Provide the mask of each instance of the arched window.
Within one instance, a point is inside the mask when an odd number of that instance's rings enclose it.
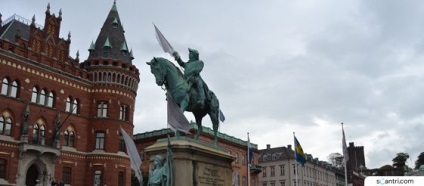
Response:
[[[75,133],[72,128],[73,127],[67,127],[69,128],[64,131],[64,146],[74,147],[75,141]]]
[[[65,110],[66,112],[70,112],[71,110],[71,100],[69,96],[66,100],[66,106]]]
[[[46,94],[45,90],[41,90],[41,93],[39,99],[38,104],[45,105],[45,102]]]
[[[19,85],[18,85],[17,81],[14,81],[12,84],[10,94],[10,96],[16,98],[18,93],[18,89]]]
[[[73,102],[72,107],[72,112],[73,114],[77,114],[78,112],[78,105],[79,107],[78,101],[76,98]]]
[[[4,78],[2,82],[1,93],[3,95],[7,95],[8,93],[9,86],[9,82],[7,78]]]
[[[33,135],[32,139],[33,143],[37,144],[39,140],[39,124],[35,124],[33,130]]]
[[[33,87],[32,92],[31,102],[36,103],[37,101],[38,93],[38,89],[35,87]]]
[[[67,146],[69,145],[69,134],[68,130],[65,130],[64,135],[64,144],[62,145]]]
[[[49,107],[53,107],[54,97],[53,91],[52,93],[51,91],[48,95],[47,102],[47,106]]]
[[[36,123],[33,128],[33,133],[32,142],[35,144],[41,144],[41,141],[44,140],[45,136],[46,129],[44,125],[42,124]]]

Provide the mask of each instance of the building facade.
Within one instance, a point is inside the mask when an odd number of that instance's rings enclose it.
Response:
[[[362,182],[356,180],[360,180],[361,176],[357,176],[364,171],[363,170],[367,170],[365,162],[364,147],[362,146],[356,146],[355,147],[354,142],[349,142],[349,146],[347,148],[349,155],[349,159],[347,162],[347,167],[348,183],[352,183],[353,185],[354,186],[359,186],[363,185],[363,180],[362,178]]]
[[[259,164],[262,168],[262,173],[259,174],[259,178],[260,186],[332,186],[345,185],[340,181],[345,179],[341,170],[337,169],[326,162],[317,160],[317,158],[313,159],[312,155],[307,155],[307,161],[303,167],[295,160],[294,152],[291,146],[271,148],[268,144],[267,148],[259,151]]]
[[[89,48],[89,58],[80,63],[78,52],[75,58],[70,57],[69,50],[71,42],[71,35],[64,39],[59,37],[62,20],[62,10],[56,15],[50,13],[50,4],[45,13],[44,26],[37,25],[35,17],[30,20],[14,15],[3,21],[0,14],[0,78],[2,82],[0,92],[0,185],[35,185],[38,181],[43,185],[48,185],[53,181],[61,181],[68,185],[131,185],[130,161],[125,152],[120,127],[131,135],[133,131],[133,117],[136,95],[139,81],[139,70],[132,64],[133,56],[129,50],[124,36],[124,32],[115,2],[106,18],[97,39]]]
[[[259,152],[256,144],[251,144],[252,149],[253,153],[253,161],[248,172],[247,155],[248,142],[220,132],[218,132],[218,146],[232,155],[233,155],[234,159],[232,163],[233,175],[233,185],[238,186],[247,186],[248,173],[250,171],[250,186],[259,186],[259,182],[258,175],[261,170],[257,163],[258,152]],[[173,132],[169,129],[160,129],[162,130],[157,130],[143,133],[135,134],[134,138],[137,148],[142,154],[142,169],[143,175],[146,179],[149,172],[150,158],[144,151],[145,148],[152,145],[159,139],[164,139],[169,135],[174,136]],[[214,141],[213,131],[207,127],[203,127],[203,131],[198,140],[213,145],[213,139]],[[197,132],[197,125],[192,123],[192,127],[190,131],[191,134],[187,135],[189,137],[193,137]]]

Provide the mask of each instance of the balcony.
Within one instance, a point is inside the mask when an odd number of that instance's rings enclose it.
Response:
[[[60,155],[60,151],[58,142],[48,143],[46,145],[46,139],[44,138],[34,138],[29,140],[23,140],[19,143],[19,147],[20,155],[21,156],[26,153],[36,153],[38,157],[39,156],[47,155],[51,155],[54,159]],[[25,137],[22,138],[25,139]]]
[[[262,171],[262,167],[258,165],[251,165],[250,168],[250,173],[253,174],[258,174]]]

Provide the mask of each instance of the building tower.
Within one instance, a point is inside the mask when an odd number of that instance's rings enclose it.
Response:
[[[54,181],[62,181],[66,184],[75,185],[131,185],[131,171],[130,164],[120,132],[121,126],[128,134],[133,135],[133,116],[139,79],[139,70],[132,64],[133,56],[129,50],[124,35],[124,31],[114,2],[95,43],[91,42],[89,57],[80,64],[78,51],[75,58],[70,57],[69,51],[71,36],[69,32],[66,39],[59,37],[62,20],[62,10],[56,15],[51,13],[49,4],[45,13],[44,27],[36,23],[35,15],[31,20],[15,15],[5,20],[0,17],[0,106],[0,185],[34,185],[38,182],[45,186]]]

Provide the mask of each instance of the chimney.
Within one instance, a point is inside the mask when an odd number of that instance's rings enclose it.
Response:
[[[265,145],[267,146],[267,149],[270,149],[271,148],[270,144]]]
[[[0,29],[2,26],[2,14],[0,12]]]
[[[292,145],[287,145],[287,148],[291,150],[292,149]]]
[[[354,147],[354,142],[349,142],[349,147]]]

